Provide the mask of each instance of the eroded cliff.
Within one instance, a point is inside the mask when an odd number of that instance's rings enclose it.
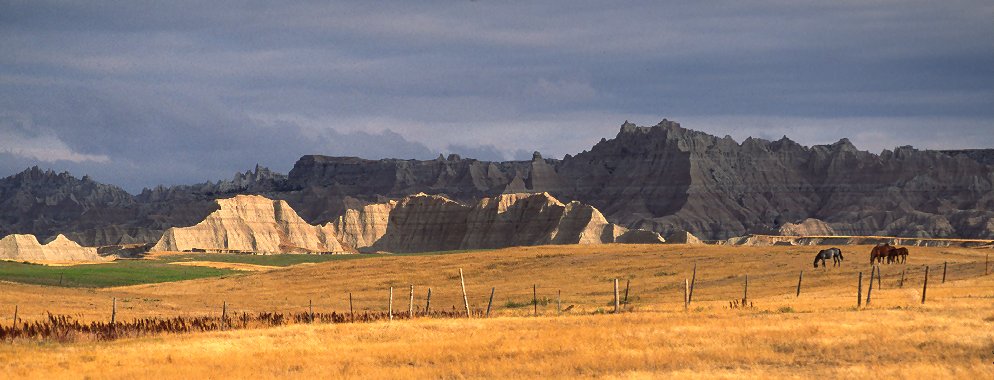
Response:
[[[664,241],[658,234],[646,231],[631,231],[608,222],[596,208],[577,202],[564,203],[547,193],[511,193],[483,199],[470,206],[454,201],[442,196],[420,193],[392,203],[369,205],[357,210],[351,210],[336,222],[334,227],[343,242],[360,242],[355,246],[361,251],[419,252],[465,249],[479,249],[550,244],[598,244],[618,242],[643,243],[659,243]]]
[[[99,261],[105,261],[109,259],[99,255],[96,248],[88,247],[82,247],[61,234],[56,236],[53,240],[45,244],[41,244],[34,235],[13,234],[0,239],[0,260],[7,260],[41,262],[63,262],[78,261],[82,262]]]
[[[348,251],[338,241],[332,228],[328,226],[321,227],[308,224],[283,200],[271,200],[261,196],[249,195],[240,195],[231,198],[216,200],[218,210],[210,214],[201,222],[189,227],[174,227],[167,230],[150,251],[250,252],[255,253],[344,253]]]
[[[604,139],[589,150],[560,160],[544,158],[536,152],[531,161],[485,162],[453,155],[432,160],[367,159],[310,155],[300,158],[286,177],[259,166],[226,181],[188,186],[158,187],[133,196],[116,187],[35,168],[0,180],[0,234],[28,233],[44,238],[63,233],[84,245],[154,243],[169,227],[193,225],[218,209],[213,200],[239,194],[257,194],[287,201],[307,223],[339,225],[339,218],[380,218],[353,225],[371,229],[349,233],[362,246],[386,222],[379,210],[360,211],[365,204],[380,204],[416,193],[439,195],[467,205],[506,193],[547,192],[566,203],[576,201],[595,207],[613,224],[659,232],[665,236],[687,232],[709,241],[750,234],[776,234],[784,227],[809,229],[801,223],[810,218],[824,223],[823,230],[845,235],[889,235],[921,237],[994,238],[994,150],[931,151],[902,147],[876,154],[858,150],[846,138],[830,145],[802,146],[785,137],[775,141],[751,138],[738,142],[681,127],[678,123],[665,120],[654,126],[642,127],[626,122],[613,139]]]

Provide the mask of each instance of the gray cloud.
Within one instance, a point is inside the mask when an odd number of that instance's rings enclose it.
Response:
[[[259,163],[284,171],[302,154],[358,155],[365,157],[431,158],[444,151],[482,158],[528,158],[534,149],[549,157],[575,153],[614,133],[624,119],[650,125],[665,117],[721,136],[790,136],[808,145],[850,137],[861,148],[875,150],[906,144],[935,148],[991,147],[994,134],[994,6],[985,1],[847,1],[841,2],[725,1],[698,3],[637,1],[619,4],[590,1],[550,2],[297,2],[290,4],[244,1],[135,3],[127,1],[84,3],[39,1],[0,1],[0,169],[5,176],[32,162],[80,171],[135,191],[141,187],[217,179]]]

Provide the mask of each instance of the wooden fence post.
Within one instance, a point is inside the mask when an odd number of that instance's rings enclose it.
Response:
[[[427,315],[430,311],[430,304],[432,291],[431,288],[428,288],[426,300],[425,314]]]
[[[353,299],[351,291],[349,294],[349,298],[350,316],[351,322],[355,322],[355,318],[353,304]]]
[[[313,304],[312,299],[309,299],[309,323],[313,323],[314,321],[314,317]]]
[[[873,286],[873,281],[874,273],[876,268],[875,267],[871,267],[871,277],[869,283],[865,305],[869,306],[871,301],[871,297]]]
[[[495,287],[492,287],[492,290],[489,299],[486,313],[486,317],[489,319],[492,305],[492,303],[495,291]]]
[[[684,307],[685,311],[688,311],[689,307],[689,292],[690,284],[689,280],[685,279],[684,296]]]
[[[926,266],[925,271],[925,275],[923,285],[922,297],[921,302],[923,304],[925,303],[926,297],[928,278],[929,272],[929,268],[930,267]]]
[[[115,323],[116,321],[116,297],[112,298],[112,310],[111,323],[112,327]]]
[[[18,314],[18,305],[15,305],[15,307],[13,319],[13,328],[16,328],[17,324]]]
[[[748,296],[748,276],[746,273],[745,277],[744,286],[744,290],[742,302],[743,308],[747,306]]]
[[[614,313],[618,313],[620,308],[619,301],[619,287],[618,278],[614,279]]]
[[[459,268],[461,286],[462,290],[462,294],[464,299],[464,304],[466,312],[467,318],[471,318],[470,307],[468,302],[468,298],[466,292],[465,284],[464,279],[463,272],[461,268]]]
[[[226,305],[226,301],[223,300],[222,308],[221,325],[221,326],[223,330],[226,326],[225,319],[226,321],[226,309],[227,311]]]
[[[414,301],[414,285],[410,285],[410,293],[409,312],[408,317],[413,319],[414,315],[413,303]]]
[[[947,267],[947,262],[944,262],[943,267],[943,272],[942,279],[941,283],[944,283],[946,279]]]
[[[902,270],[901,278],[899,284],[899,288],[903,288],[904,280],[905,280],[906,268]]]
[[[858,277],[858,282],[857,303],[857,308],[861,307],[862,305],[862,272],[859,272]]]
[[[989,273],[989,254],[987,254],[985,258],[985,275],[988,275]]]
[[[562,311],[561,306],[561,290],[557,290],[557,315],[561,315]]]
[[[392,310],[393,292],[393,287],[390,287],[389,290],[388,311],[388,317],[391,322],[393,318]]]
[[[882,289],[881,277],[881,270],[880,265],[877,265],[876,267],[877,279],[877,287],[878,289]]]
[[[697,262],[695,261],[693,269],[692,276],[690,282],[689,290],[687,298],[687,302],[688,304],[692,302],[695,286],[696,280]]]
[[[630,284],[630,280],[629,278],[626,282],[626,286],[623,300],[623,304],[626,308],[628,305],[628,299]]]
[[[800,291],[801,291],[801,287],[803,275],[803,270],[801,270],[799,274],[799,278],[798,280],[796,292],[796,296],[794,297],[799,297]]]
[[[537,297],[537,285],[533,283],[533,306],[534,310],[533,312],[533,316],[538,316],[537,308],[538,304]]]

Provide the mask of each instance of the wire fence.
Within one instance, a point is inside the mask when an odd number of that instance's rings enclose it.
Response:
[[[835,285],[835,293],[821,296],[827,298],[851,299],[856,282],[852,267],[843,272],[820,269],[798,273],[794,281],[788,272],[708,278],[704,267],[699,273],[696,267],[687,279],[643,282],[624,280],[615,281],[614,289],[604,286],[593,292],[568,294],[564,300],[562,290],[543,288],[540,297],[538,284],[501,290],[498,297],[494,297],[496,289],[488,286],[486,293],[467,297],[463,287],[459,306],[432,304],[431,290],[423,297],[416,298],[406,287],[390,288],[389,300],[355,297],[349,294],[349,312],[315,312],[315,308],[322,310],[332,309],[336,305],[308,302],[305,306],[290,301],[274,304],[271,312],[232,308],[225,302],[208,312],[199,313],[181,310],[159,312],[168,314],[138,317],[127,320],[117,320],[119,303],[115,297],[109,319],[107,313],[45,314],[45,318],[29,321],[22,320],[15,305],[13,323],[0,323],[0,341],[31,340],[66,342],[93,340],[99,341],[157,335],[274,327],[298,324],[327,324],[360,323],[418,318],[434,318],[441,319],[490,317],[492,312],[513,310],[520,315],[547,315],[551,312],[557,314],[570,313],[576,305],[587,308],[582,311],[593,314],[631,310],[630,305],[640,302],[640,295],[656,293],[655,304],[683,303],[685,309],[692,302],[729,302],[729,308],[751,307],[754,297],[801,294],[804,281]],[[990,264],[986,262],[955,262],[941,264],[888,266],[868,267],[861,284],[868,287],[871,280],[878,289],[919,288],[924,285],[925,267],[929,267],[928,280],[931,286],[941,286],[946,282],[982,277],[990,273]],[[994,290],[988,286],[953,283],[943,287],[960,291],[976,289]],[[387,310],[352,309],[353,300],[368,305],[374,303]],[[134,311],[134,306],[122,305],[121,309]],[[590,309],[590,299],[599,301]],[[451,288],[446,299],[451,302]],[[865,294],[860,287],[858,296]],[[879,278],[870,274],[880,272]]]
[[[0,326],[0,341],[8,342],[25,339],[64,342],[74,342],[84,340],[109,340],[163,334],[175,334],[284,326],[288,325],[321,323],[326,324],[357,323],[368,323],[387,320],[401,320],[415,318],[466,318],[466,312],[436,311],[417,311],[410,313],[406,311],[397,313],[364,311],[360,313],[336,313],[303,312],[291,313],[263,312],[250,314],[246,312],[216,315],[135,318],[128,321],[112,321],[108,322],[94,321],[86,323],[67,315],[56,315],[49,313],[46,319],[28,322],[21,322],[8,326]],[[482,317],[482,313],[476,313],[475,317]]]

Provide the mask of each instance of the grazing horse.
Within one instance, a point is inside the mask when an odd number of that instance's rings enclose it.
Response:
[[[894,248],[896,247],[891,246],[887,243],[883,243],[885,244],[875,246],[871,251],[870,258],[870,262],[872,265],[875,260],[878,263],[882,263],[884,258],[888,258]]]
[[[895,263],[899,262],[903,264],[906,263],[907,257],[909,253],[908,249],[904,247],[896,248],[891,250],[894,258]]]
[[[820,260],[823,267],[827,267],[827,259],[831,258],[833,261],[833,267],[840,266],[844,258],[840,249],[834,247],[829,249],[821,250],[816,256],[814,262],[814,267],[817,268]]]

